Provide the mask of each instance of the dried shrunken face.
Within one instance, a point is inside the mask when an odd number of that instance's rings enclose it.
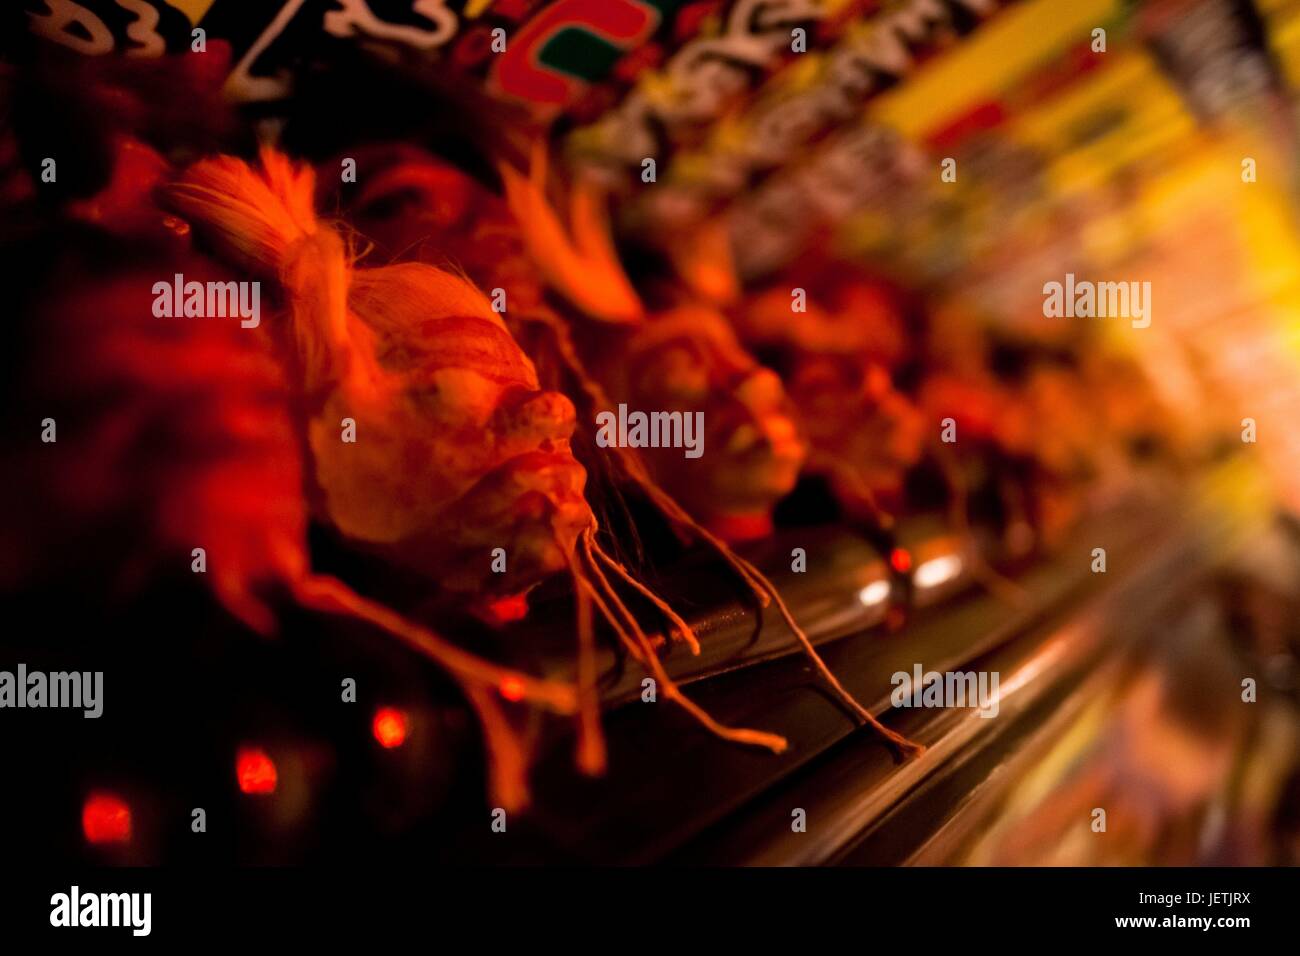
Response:
[[[1028,420],[1028,412],[1005,385],[993,376],[983,372],[973,373],[951,369],[932,370],[921,384],[918,394],[918,402],[929,422],[939,422],[951,418],[954,422],[961,441],[989,442],[1012,454],[1027,454],[1031,449],[1031,431]]]
[[[703,412],[704,440],[702,457],[687,460],[680,449],[646,449],[643,454],[656,478],[683,503],[731,537],[746,537],[748,525],[756,535],[766,530],[770,507],[793,488],[807,452],[779,378],[742,349],[722,316],[709,308],[684,306],[658,316],[632,337],[627,346],[623,387],[618,391],[636,411]]]
[[[772,288],[751,296],[735,314],[736,325],[746,343],[813,355],[834,355],[853,356],[887,365],[896,365],[904,356],[908,347],[906,331],[900,311],[889,294],[878,285],[865,281],[844,284],[829,296],[807,299],[801,311],[795,311],[791,288]]]
[[[799,412],[801,425],[814,449],[853,470],[870,491],[877,495],[898,491],[906,470],[920,459],[924,446],[924,418],[919,408],[894,388],[887,370],[880,365],[842,356],[805,356],[795,365],[788,388]]]
[[[355,273],[349,293],[349,306],[370,329],[375,367],[366,374],[348,374],[343,385],[330,391],[308,426],[316,477],[329,518],[344,534],[385,550],[396,560],[433,576],[448,591],[501,595],[521,592],[545,576],[567,568],[577,535],[594,520],[583,495],[586,473],[569,450],[576,412],[566,397],[539,388],[535,370],[478,291],[458,278],[416,263]],[[356,442],[341,440],[341,423],[350,417],[356,424]],[[492,569],[496,548],[503,550],[505,573]]]
[[[578,537],[594,520],[582,496],[585,472],[569,451],[575,411],[567,399],[540,389],[535,370],[480,290],[461,275],[416,262],[370,269],[356,266],[355,246],[314,215],[312,172],[267,148],[258,169],[227,155],[200,161],[167,186],[163,196],[169,206],[197,224],[217,251],[252,274],[273,282],[285,311],[272,322],[277,354],[291,377],[307,463],[306,492],[315,514],[353,542],[428,577],[432,585],[477,605],[520,596],[544,575],[569,568]]]

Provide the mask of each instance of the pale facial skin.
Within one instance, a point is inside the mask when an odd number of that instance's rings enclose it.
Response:
[[[446,591],[500,595],[520,593],[547,575],[566,569],[578,534],[594,521],[583,494],[587,473],[572,455],[569,441],[576,423],[573,404],[561,394],[540,389],[535,371],[480,292],[457,277],[414,263],[357,274],[349,299],[370,324],[377,365],[369,375],[352,375],[329,395],[308,426],[317,482],[329,520],[346,535],[377,547],[398,562],[428,574]],[[420,301],[430,303],[428,317],[415,324],[385,290],[385,280],[398,271],[407,290],[416,282]],[[356,421],[357,442],[340,441],[340,422],[346,417]],[[505,551],[506,573],[491,568],[496,547]]]
[[[751,537],[767,533],[771,506],[793,488],[807,453],[780,381],[776,374],[758,365],[739,345],[722,315],[704,307],[682,306],[654,319],[627,344],[622,395],[635,410],[704,412],[704,451],[700,459],[686,460],[679,449],[642,449],[642,453],[656,479],[692,512],[729,537]]]

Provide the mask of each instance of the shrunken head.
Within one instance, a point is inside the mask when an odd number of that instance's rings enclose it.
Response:
[[[316,513],[350,539],[427,575],[444,591],[484,596],[521,593],[543,576],[566,568],[577,536],[594,521],[582,494],[586,475],[568,447],[576,416],[567,398],[540,389],[535,370],[481,291],[464,277],[418,262],[371,269],[357,268],[344,238],[314,216],[312,171],[265,150],[260,171],[231,156],[199,162],[167,189],[168,202],[232,260],[278,283],[284,314],[269,320],[282,360],[295,375],[308,459],[308,492]],[[505,571],[493,569],[493,552],[500,547],[506,554]]]
[[[652,451],[644,455],[655,477],[679,500],[728,538],[748,538],[767,532],[771,506],[793,488],[806,454],[788,399],[777,375],[762,366],[740,346],[723,316],[708,306],[686,305],[658,315],[634,335],[628,345],[624,388],[620,389],[638,409],[703,414],[703,456],[685,462],[680,452]]]

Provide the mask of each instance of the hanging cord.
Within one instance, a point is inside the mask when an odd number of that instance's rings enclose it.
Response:
[[[408,620],[384,606],[366,599],[332,577],[311,574],[291,583],[295,599],[306,608],[322,612],[342,614],[371,624],[437,663],[456,680],[479,719],[488,760],[489,790],[492,799],[511,812],[528,804],[528,749],[510,721],[499,695],[509,688],[513,696],[562,715],[572,715],[580,710],[581,689],[565,683],[541,679],[481,659],[449,643],[429,629]]]
[[[859,721],[872,727],[899,757],[917,756],[924,751],[924,747],[885,727],[847,691],[829,669],[806,634],[795,619],[773,583],[756,567],[693,518],[649,476],[642,462],[632,449],[619,447],[610,449],[625,475],[669,521],[682,537],[703,540],[737,573],[751,591],[762,609],[774,603],[781,617],[819,673]],[[567,324],[552,312],[533,313],[529,318],[549,328],[554,336],[558,353],[594,408],[610,407],[610,402],[602,387],[587,372],[574,344]],[[668,614],[682,636],[698,654],[698,643],[692,630],[672,611],[652,597],[661,610]],[[614,561],[619,573],[639,590],[644,586],[633,582],[623,567]]]
[[[866,507],[872,518],[882,531],[892,531],[896,523],[896,517],[880,505],[874,493],[866,482],[850,464],[841,457],[827,452],[814,451],[811,455],[809,465],[812,471],[820,470],[848,488],[857,501]]]
[[[619,607],[630,627],[619,636],[629,642],[629,652],[642,662],[661,690],[665,698],[678,704],[701,724],[720,738],[743,744],[763,747],[775,753],[782,753],[789,745],[783,737],[762,731],[729,727],[719,723],[705,711],[683,694],[678,686],[667,674],[649,638],[608,581],[598,570],[598,562],[614,565],[616,561],[601,550],[595,539],[595,530],[592,526],[581,536],[582,554],[587,566],[594,573],[583,583],[594,590],[598,585],[605,591],[604,596],[611,606]]]
[[[503,162],[499,167],[509,206],[521,228],[526,249],[551,284],[587,313],[615,323],[638,324],[645,317],[643,308],[617,257],[600,194],[582,185],[570,194],[569,231],[545,198],[546,157],[544,144],[535,143],[527,178]],[[612,456],[626,476],[669,521],[670,526],[682,541],[703,540],[743,579],[762,609],[775,601],[779,613],[821,675],[859,721],[871,725],[900,756],[920,753],[921,747],[882,726],[830,672],[769,578],[692,518],[651,479],[633,450],[618,448]],[[591,530],[581,538],[590,576],[574,575],[580,590],[587,589],[610,624],[633,655],[663,674],[652,645],[601,570],[602,563],[651,602],[670,620],[676,636],[698,653],[698,640],[685,621],[600,549]],[[545,308],[526,317],[549,327],[562,361],[590,402],[597,408],[611,407],[604,392],[586,371],[565,322]],[[703,721],[709,718],[701,711],[695,715]],[[682,698],[684,707],[698,710]]]
[[[577,743],[576,761],[580,770],[591,777],[604,774],[607,763],[607,754],[600,719],[594,626],[592,616],[593,598],[575,554],[569,550],[568,559],[575,594],[578,638],[577,671]],[[608,610],[602,606],[602,613],[608,615]]]

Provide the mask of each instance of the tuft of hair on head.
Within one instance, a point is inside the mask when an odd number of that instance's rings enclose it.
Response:
[[[508,205],[517,220],[528,252],[550,286],[585,314],[604,321],[625,324],[638,323],[644,319],[645,308],[620,263],[611,235],[603,191],[588,179],[579,179],[569,187],[568,227],[546,197],[547,163],[545,147],[539,142],[534,145],[527,177],[506,163],[499,164]]]
[[[266,146],[260,151],[260,170],[239,157],[220,155],[198,161],[162,190],[164,203],[204,228],[204,234],[224,255],[234,258],[253,273],[277,278],[287,252],[299,241],[321,229],[313,208],[315,176],[309,165],[293,163],[286,155]]]
[[[197,161],[161,191],[163,202],[183,217],[225,257],[257,276],[278,281],[284,290],[292,330],[302,361],[304,380],[310,392],[328,387],[352,374],[373,374],[365,346],[366,331],[349,316],[347,299],[351,267],[348,246],[337,232],[318,220],[314,211],[314,173],[308,165],[298,164],[268,146],[260,152],[260,169],[233,156],[217,156]]]
[[[343,384],[367,389],[386,378],[376,358],[376,337],[416,341],[426,319],[454,316],[477,319],[505,330],[486,297],[466,277],[423,264],[402,264],[371,269],[356,269],[350,245],[333,226],[319,219],[314,210],[315,181],[312,169],[271,148],[262,149],[258,168],[237,157],[219,156],[198,161],[163,189],[163,199],[223,255],[256,275],[279,282],[283,290],[291,332],[297,344],[305,386],[311,394]],[[535,376],[525,358],[502,346],[502,359],[513,359],[524,380]]]
[[[733,305],[740,299],[741,289],[734,259],[728,222],[724,216],[709,219],[694,225],[681,236],[676,236],[666,251],[675,271],[682,282],[696,297],[722,308]]]

